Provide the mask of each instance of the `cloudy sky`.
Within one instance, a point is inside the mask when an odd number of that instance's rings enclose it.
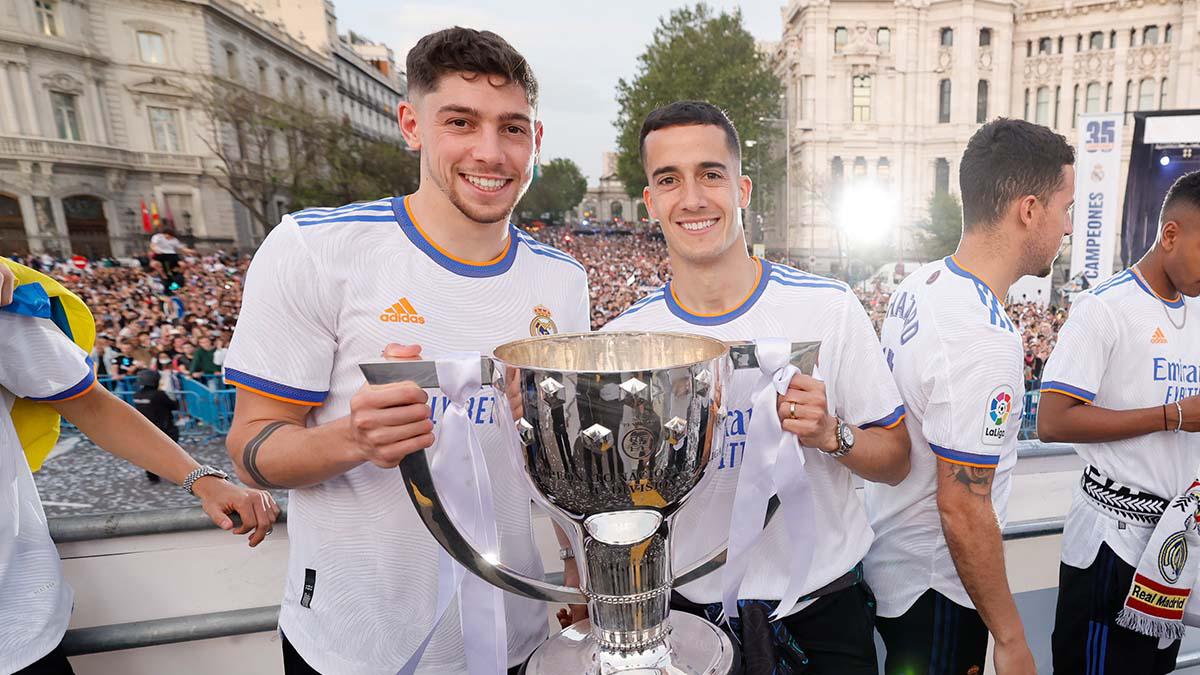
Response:
[[[569,157],[579,165],[592,185],[599,175],[602,152],[614,149],[615,89],[618,78],[633,78],[638,58],[648,43],[661,17],[672,9],[687,4],[687,0],[607,0],[603,3],[554,0],[407,0],[403,2],[380,2],[376,0],[335,0],[340,32],[353,30],[372,40],[385,42],[392,48],[401,69],[407,52],[423,34],[453,25],[492,30],[502,35],[531,61],[542,89],[540,110],[545,129],[543,158]],[[729,9],[741,4],[746,25],[758,40],[778,40],[781,33],[780,8],[784,0],[708,0],[711,6]]]

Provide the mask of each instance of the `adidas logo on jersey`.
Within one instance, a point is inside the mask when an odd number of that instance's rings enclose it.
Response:
[[[1151,344],[1167,344],[1167,338],[1159,326],[1155,331],[1151,339]]]
[[[417,312],[407,298],[402,297],[395,303],[383,311],[379,317],[381,321],[392,323],[401,323],[424,324],[427,320]]]

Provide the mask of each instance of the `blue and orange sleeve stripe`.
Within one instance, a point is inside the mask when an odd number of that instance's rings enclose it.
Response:
[[[1079,387],[1074,386],[1060,381],[1047,381],[1042,383],[1040,391],[1042,393],[1050,392],[1065,395],[1079,400],[1087,404],[1093,404],[1096,394]]]
[[[885,429],[892,429],[896,427],[903,421],[906,416],[906,410],[905,405],[901,404],[885,417],[862,425],[862,429],[877,427]]]
[[[980,468],[994,468],[999,464],[1000,455],[987,455],[964,452],[940,446],[930,443],[930,448],[937,457],[943,461],[956,464]]]
[[[56,402],[73,400],[86,394],[96,385],[95,368],[93,361],[90,356],[85,358],[85,362],[88,368],[87,374],[78,382],[69,388],[57,394],[43,398],[30,397],[29,400],[39,402]]]
[[[226,367],[224,371],[224,381],[240,389],[246,390],[268,398],[294,404],[308,406],[322,406],[329,391],[317,391],[288,386],[247,373]]]

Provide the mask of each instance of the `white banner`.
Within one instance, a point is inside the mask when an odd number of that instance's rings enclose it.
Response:
[[[1119,184],[1123,113],[1080,114],[1078,123],[1079,137],[1076,149],[1076,182],[1070,279],[1082,271],[1092,287],[1112,275],[1119,217],[1120,188]]]

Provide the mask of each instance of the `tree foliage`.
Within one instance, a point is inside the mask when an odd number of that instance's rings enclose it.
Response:
[[[586,179],[579,168],[572,160],[565,158],[557,158],[542,166],[539,177],[534,181],[518,205],[516,212],[530,218],[538,218],[547,212],[555,219],[561,219],[566,212],[572,209],[580,203],[587,189]]]
[[[920,223],[928,260],[934,260],[952,254],[956,250],[962,234],[962,205],[957,195],[950,193],[935,193],[929,200],[929,217]]]
[[[631,82],[621,78],[617,86],[617,99],[620,109],[615,125],[618,131],[618,174],[631,196],[639,196],[647,182],[639,158],[639,132],[645,117],[657,107],[679,100],[707,100],[727,112],[743,140],[755,140],[755,149],[743,147],[743,170],[762,187],[774,184],[782,163],[772,160],[771,143],[781,138],[780,127],[774,119],[780,116],[782,84],[773,72],[768,58],[759,51],[753,37],[744,26],[740,9],[717,14],[705,3],[693,6],[674,10],[660,22],[647,49],[638,59],[638,72]]]

